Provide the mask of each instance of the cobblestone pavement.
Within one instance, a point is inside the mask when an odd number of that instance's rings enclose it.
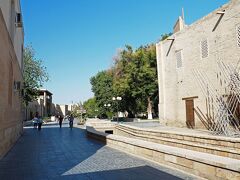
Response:
[[[92,180],[90,179],[103,180],[133,179],[140,180],[157,180],[161,179],[165,180],[186,179],[195,179],[180,172],[162,167],[154,163],[143,160],[122,152],[108,147],[101,143],[86,137],[85,130],[77,128],[69,129],[65,123],[62,129],[55,125],[44,126],[41,131],[29,127],[24,129],[24,134],[10,151],[0,162],[0,179],[3,180],[22,179],[31,180],[64,179],[69,179]]]

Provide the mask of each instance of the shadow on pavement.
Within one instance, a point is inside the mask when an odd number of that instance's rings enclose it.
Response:
[[[130,156],[124,153],[110,148],[99,142],[92,139],[88,139],[86,136],[85,130],[77,128],[69,129],[68,125],[64,124],[61,129],[55,125],[45,125],[41,131],[31,128],[24,128],[23,136],[18,140],[16,144],[0,162],[0,179],[60,179],[123,179],[180,179],[175,176],[161,171],[155,167],[151,166],[143,160]]]
[[[179,180],[180,178],[174,176],[164,172],[160,171],[159,170],[149,166],[139,166],[141,167],[137,167],[122,169],[110,170],[95,172],[84,173],[80,174],[68,175],[61,176],[60,179],[87,179],[106,180],[127,180],[125,179],[134,180]]]

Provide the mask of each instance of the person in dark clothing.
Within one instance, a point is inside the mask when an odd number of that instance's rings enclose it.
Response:
[[[41,128],[43,121],[41,117],[39,117],[38,120],[38,129],[40,132]]]
[[[62,125],[63,117],[60,115],[59,115],[58,119],[59,121],[59,125],[61,129]]]
[[[69,128],[73,129],[71,128],[73,128],[73,124],[74,118],[72,114],[71,114],[69,118],[68,117],[69,123]]]

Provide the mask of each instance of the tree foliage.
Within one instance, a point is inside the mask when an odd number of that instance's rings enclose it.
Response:
[[[96,102],[96,98],[94,97],[95,98],[91,98],[86,101],[83,103],[83,107],[86,111],[86,113],[87,117],[94,118],[92,117],[98,116],[98,108]]]
[[[90,80],[92,87],[92,91],[94,92],[97,109],[100,116],[106,117],[106,111],[104,105],[105,104],[111,103],[111,96],[112,98],[114,94],[113,89],[113,77],[112,70],[106,70],[108,71],[104,71],[97,73],[98,74],[90,79]]]
[[[117,73],[114,74],[114,81],[113,87],[115,92],[121,95],[125,101],[123,104],[126,110],[132,115],[142,112],[146,112],[150,100],[152,99],[153,95],[157,95],[158,90],[157,75],[156,53],[155,49],[155,45],[149,45],[145,46],[140,46],[135,52],[130,46],[126,46],[126,49],[122,51],[116,64]]]
[[[166,39],[173,34],[171,33],[164,33],[166,34],[162,34],[161,37],[160,41],[164,41]]]
[[[40,60],[35,57],[35,53],[34,49],[30,46],[29,46],[24,49],[23,59],[24,63],[23,81],[24,79],[24,101],[26,105],[30,102],[34,100],[38,94],[38,89],[42,86],[44,82],[48,81],[49,77],[46,68],[43,64],[42,60]]]
[[[78,118],[82,118],[83,112],[82,113],[83,107],[82,102],[81,101],[73,105],[71,113],[73,116],[74,117]]]
[[[143,113],[147,112],[149,108],[151,109],[157,109],[158,99],[158,90],[157,73],[157,69],[156,54],[155,45],[151,44],[152,45],[142,46],[135,50],[130,46],[128,45],[116,56],[114,66],[108,70],[100,72],[95,76],[91,78],[92,90],[94,93],[96,100],[96,104],[101,110],[104,104],[109,103],[113,104],[112,109],[114,111],[116,111],[116,105],[110,100],[114,96],[121,96],[122,100],[119,104],[119,109],[122,111],[127,111],[129,116],[132,117],[139,113]]]

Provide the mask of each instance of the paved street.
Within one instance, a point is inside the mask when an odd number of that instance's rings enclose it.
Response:
[[[193,178],[176,171],[170,170],[153,163],[143,160],[114,149],[108,147],[96,141],[86,137],[85,130],[78,128],[69,129],[66,123],[61,130],[57,125],[44,126],[40,132],[35,129],[29,127],[24,129],[24,133],[17,143],[12,149],[0,162],[0,180],[23,179],[35,180],[42,179],[78,179],[82,180],[89,179],[103,180],[107,179],[111,180],[126,179],[135,179],[139,180],[144,179],[150,180],[159,179],[169,180],[182,179],[193,179]]]

